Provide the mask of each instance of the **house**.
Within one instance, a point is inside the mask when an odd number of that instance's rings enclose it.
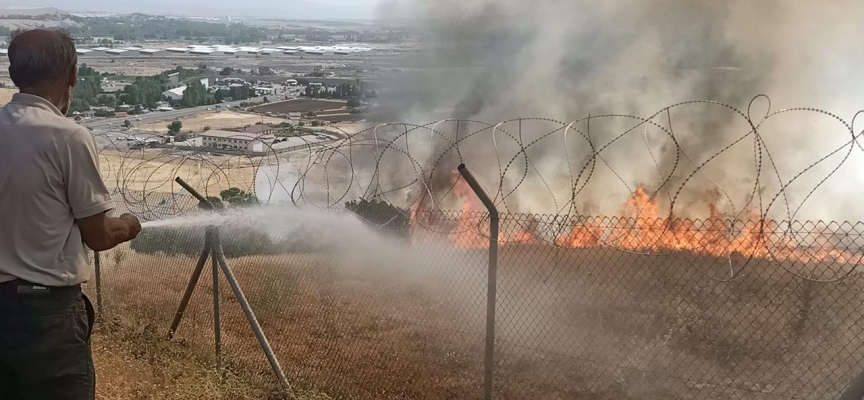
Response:
[[[184,85],[179,87],[167,90],[162,93],[162,96],[171,100],[176,101],[182,100],[184,91],[188,88]]]
[[[213,84],[215,84],[215,78],[201,78],[199,81],[204,88],[208,90],[210,89]]]
[[[203,142],[203,146],[221,149],[244,151],[250,153],[263,153],[268,150],[275,137],[270,134],[260,134],[219,130],[211,130],[201,133],[201,136]]]
[[[252,88],[252,89],[255,94],[255,95],[259,96],[264,95],[271,95],[275,93],[275,89],[271,87],[256,86]]]
[[[272,133],[273,129],[272,125],[260,124],[254,125],[247,125],[237,131],[245,134],[256,135],[268,135]]]

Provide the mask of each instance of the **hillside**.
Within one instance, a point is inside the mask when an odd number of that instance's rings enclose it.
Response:
[[[6,28],[12,30],[23,28],[50,27],[64,27],[78,25],[72,20],[71,15],[58,9],[47,7],[39,8],[17,7],[0,8],[0,27]]]

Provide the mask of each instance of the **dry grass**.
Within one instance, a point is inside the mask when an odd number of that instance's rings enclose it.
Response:
[[[749,261],[741,278],[727,283],[709,277],[728,269],[727,260],[684,253],[648,257],[607,248],[564,249],[527,245],[503,247],[500,260],[496,392],[498,398],[586,399],[793,398],[829,398],[840,389],[863,355],[864,336],[855,322],[862,318],[859,276],[838,284],[810,285],[785,271],[799,266]],[[461,250],[448,246],[417,247],[408,254],[354,253],[347,260],[333,254],[293,254],[245,257],[229,260],[290,380],[340,398],[377,399],[466,399],[479,397],[482,382],[483,332],[485,304],[485,251]],[[157,324],[164,331],[195,261],[190,257],[132,254],[121,266],[105,266],[106,298],[112,303],[111,313]],[[266,376],[268,367],[225,282],[221,283],[223,335],[226,350],[248,376]],[[212,340],[209,274],[204,273],[179,335],[186,344],[208,350]]]
[[[148,325],[136,327],[113,320],[97,324],[93,338],[93,351],[97,377],[97,399],[174,399],[178,400],[195,399],[280,399],[277,388],[274,384],[261,384],[262,379],[242,378],[228,369],[219,370],[197,349],[182,343],[168,342]]]
[[[218,196],[220,191],[233,187],[248,190],[254,186],[254,163],[265,163],[259,159],[253,159],[243,156],[235,156],[212,154],[203,159],[199,157],[184,157],[182,152],[176,153],[169,149],[148,149],[123,152],[106,148],[100,152],[100,169],[106,182],[111,186],[122,187],[131,191],[152,193],[156,192],[169,193],[180,189],[172,182],[176,176],[181,176],[194,187],[207,195]]]

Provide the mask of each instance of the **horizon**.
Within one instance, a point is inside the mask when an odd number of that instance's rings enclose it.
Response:
[[[24,5],[16,4],[7,4],[7,0],[1,0],[0,8],[15,9],[26,9],[53,8],[72,14],[133,14],[137,13],[151,15],[193,17],[229,17],[243,19],[312,20],[370,21],[376,19],[375,10],[380,0],[291,0],[284,2],[271,2],[267,0],[255,0],[240,4],[226,0],[215,0],[208,3],[206,7],[192,2],[177,2],[169,0],[154,0],[146,4],[134,3],[107,3],[96,0],[75,0],[71,1],[47,0],[36,2],[28,2]]]

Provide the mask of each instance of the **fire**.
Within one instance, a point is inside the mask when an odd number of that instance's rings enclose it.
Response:
[[[464,179],[461,179],[457,172],[454,171],[454,182],[453,192],[462,202],[460,217],[455,231],[456,237],[456,246],[460,248],[484,248],[488,245],[489,241],[488,237],[484,237],[478,230],[482,214],[478,212],[486,209],[485,208]]]
[[[585,248],[594,247],[600,245],[600,239],[603,233],[603,229],[599,226],[588,226],[581,223],[576,223],[568,235],[563,235],[557,240],[557,244],[562,247]]]
[[[644,185],[640,185],[624,203],[617,216],[608,218],[597,217],[591,218],[581,217],[566,229],[547,229],[553,233],[541,234],[541,222],[536,219],[521,221],[504,218],[498,239],[500,245],[550,243],[567,248],[611,247],[633,252],[656,253],[683,251],[717,257],[727,257],[737,254],[745,258],[758,258],[807,263],[822,262],[848,264],[864,262],[864,255],[836,249],[829,245],[822,249],[800,244],[778,223],[753,212],[743,219],[726,218],[717,205],[718,195],[710,205],[708,219],[694,220],[661,215],[659,203]],[[454,173],[453,194],[460,200],[460,213],[450,233],[456,247],[482,249],[489,247],[488,222],[485,208],[464,180]],[[420,205],[411,209],[412,227],[419,216]]]

